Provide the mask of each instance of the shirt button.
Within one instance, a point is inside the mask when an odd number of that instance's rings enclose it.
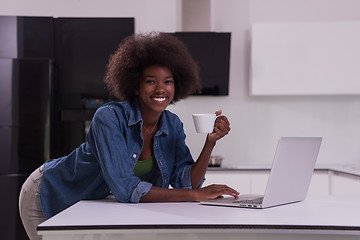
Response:
[[[138,156],[135,154],[133,154],[132,157],[135,158]]]

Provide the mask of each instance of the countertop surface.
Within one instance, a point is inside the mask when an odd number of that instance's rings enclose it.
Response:
[[[330,171],[358,176],[360,176],[360,166],[355,164],[353,165],[318,165],[315,167],[315,171]],[[210,167],[209,166],[208,171],[264,171],[269,170],[271,169],[271,165],[241,165],[243,166],[231,167]]]
[[[360,197],[332,197],[309,197],[305,201],[266,209],[252,209],[201,205],[195,202],[175,203],[141,203],[137,204],[116,202],[114,198],[92,201],[81,201],[39,225],[38,230],[42,232],[57,230],[75,230],[138,229],[208,229],[214,228],[233,229],[267,229],[313,231],[346,231],[360,234]]]

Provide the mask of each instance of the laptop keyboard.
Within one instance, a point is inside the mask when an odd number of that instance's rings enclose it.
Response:
[[[256,198],[247,200],[238,200],[234,201],[234,203],[249,204],[261,204],[263,201],[263,197],[258,197],[260,198]]]

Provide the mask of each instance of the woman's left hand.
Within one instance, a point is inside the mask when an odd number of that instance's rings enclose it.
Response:
[[[222,115],[222,110],[219,110],[215,112],[216,116],[218,116],[216,120],[214,125],[214,129],[212,133],[208,134],[207,139],[210,141],[215,143],[215,142],[223,137],[229,133],[230,129],[230,124],[226,116]]]

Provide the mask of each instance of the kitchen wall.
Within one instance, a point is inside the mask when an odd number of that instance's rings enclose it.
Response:
[[[190,114],[198,112],[214,112],[221,108],[231,121],[231,130],[230,134],[218,142],[213,154],[224,156],[224,166],[235,167],[247,164],[270,164],[273,156],[277,141],[280,136],[323,136],[323,143],[318,160],[318,164],[360,164],[360,96],[279,96],[271,97],[249,96],[250,41],[251,23],[266,22],[296,22],[360,20],[360,1],[355,0],[210,0],[210,26],[207,22],[205,27],[211,26],[211,31],[232,32],[230,76],[230,96],[218,97],[193,96],[168,108],[177,113],[183,121],[188,143],[195,159],[200,152],[205,139],[205,135],[195,134]],[[100,1],[90,0],[61,0],[56,1],[42,0],[0,0],[0,15],[50,16],[69,17],[135,17],[135,28],[136,32],[145,31],[180,31],[182,27],[182,18],[186,16],[186,12],[182,12],[182,0],[104,0]]]
[[[267,164],[271,163],[277,141],[280,136],[323,136],[323,143],[318,160],[319,164],[335,164],[360,163],[360,96],[293,96],[259,97],[249,96],[250,41],[251,23],[270,22],[296,22],[360,20],[360,1],[351,0],[243,0],[213,0],[211,8],[212,14],[211,25],[213,31],[227,31],[232,32],[230,83],[230,93],[228,97],[193,97],[174,106],[174,110],[182,117],[187,131],[188,141],[193,153],[199,153],[205,136],[194,133],[191,121],[190,113],[199,112],[213,112],[217,109],[222,109],[231,121],[232,132],[225,138],[218,142],[214,154],[225,156],[224,165],[234,167],[245,164]]]

